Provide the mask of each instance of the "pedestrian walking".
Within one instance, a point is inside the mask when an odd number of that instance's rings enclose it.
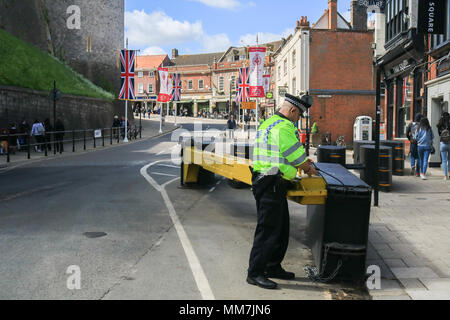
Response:
[[[19,126],[19,134],[21,134],[21,136],[19,138],[19,143],[20,147],[28,144],[28,136],[30,132],[30,126],[26,120],[27,119],[23,119]]]
[[[8,132],[6,128],[2,128],[0,131],[0,155],[2,155],[7,154],[8,150],[8,141],[7,136]]]
[[[449,162],[450,154],[450,115],[448,112],[444,112],[442,116],[437,125],[438,131],[440,138],[440,149],[442,161],[442,167],[444,175],[444,180],[450,180],[448,169],[449,171],[450,161]]]
[[[289,213],[286,195],[289,181],[295,179],[299,168],[310,176],[317,173],[313,164],[307,157],[304,149],[300,141],[293,123],[298,121],[302,113],[306,112],[311,105],[305,96],[301,98],[286,94],[284,103],[279,111],[259,127],[253,155],[252,191],[256,201],[257,213],[257,224],[254,236],[254,240],[250,255],[247,282],[252,285],[256,285],[266,289],[273,289],[277,287],[277,283],[267,278],[287,279],[295,279],[295,274],[284,270],[281,265],[288,247],[289,235]]]
[[[61,153],[64,152],[64,147],[63,143],[65,132],[64,133],[65,129],[63,122],[59,119],[58,118],[55,125],[55,129],[56,151]]]
[[[230,118],[227,122],[227,134],[230,139],[234,139],[234,131],[237,125],[233,114],[231,114]]]
[[[41,149],[44,144],[45,146],[45,130],[44,126],[39,120],[35,120],[31,130],[31,135],[35,137],[36,142],[35,149],[36,152],[42,152]]]
[[[409,138],[410,144],[410,157],[411,171],[411,175],[416,175],[418,178],[420,175],[420,171],[419,160],[417,140],[414,137],[419,127],[420,123],[420,121],[423,117],[423,115],[419,113],[417,113],[413,122],[412,122],[407,126],[406,133],[408,140]]]
[[[420,176],[422,180],[427,180],[426,176],[426,172],[428,167],[428,161],[430,154],[432,151],[433,145],[434,135],[428,120],[425,116],[420,121],[419,127],[415,135],[415,139],[417,140],[418,148],[419,161],[420,171]]]

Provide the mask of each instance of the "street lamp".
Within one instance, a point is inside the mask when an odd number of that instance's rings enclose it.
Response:
[[[232,107],[231,103],[232,103],[231,99],[232,91],[232,79],[230,76],[229,81],[229,88],[230,86],[229,91],[229,108],[228,113],[230,114]]]

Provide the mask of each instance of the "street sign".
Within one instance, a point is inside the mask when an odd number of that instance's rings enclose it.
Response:
[[[288,88],[284,86],[280,87],[278,87],[278,90],[279,96],[284,97],[287,92]]]
[[[99,130],[95,130],[95,134],[94,132],[95,135],[95,138],[101,138],[102,136],[102,131],[100,128]]]
[[[266,95],[267,100],[268,99],[272,99],[273,97],[273,92],[267,92]]]
[[[425,34],[445,34],[445,25],[446,14],[445,1],[427,0],[419,0],[418,17],[418,32]]]
[[[49,94],[49,99],[52,101],[56,100],[56,101],[60,100],[62,95],[61,92],[62,91],[56,90],[56,97],[55,94],[55,90],[52,89]]]
[[[256,109],[256,103],[255,101],[252,101],[248,102],[242,102],[241,105],[241,109],[247,109],[245,110],[252,109]]]
[[[358,3],[358,5],[362,7],[366,7],[368,12],[369,11],[375,13],[384,13],[385,11],[386,4],[386,0],[359,0]]]

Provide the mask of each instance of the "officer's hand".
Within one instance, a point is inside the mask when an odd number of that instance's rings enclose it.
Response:
[[[311,165],[309,169],[306,173],[309,177],[310,177],[317,174],[317,171],[312,163],[311,164]]]

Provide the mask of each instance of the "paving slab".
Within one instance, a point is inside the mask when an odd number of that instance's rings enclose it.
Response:
[[[396,278],[400,279],[403,278],[419,278],[426,279],[435,278],[439,278],[439,277],[434,271],[427,267],[413,267],[409,268],[391,268],[392,273],[394,274]]]

